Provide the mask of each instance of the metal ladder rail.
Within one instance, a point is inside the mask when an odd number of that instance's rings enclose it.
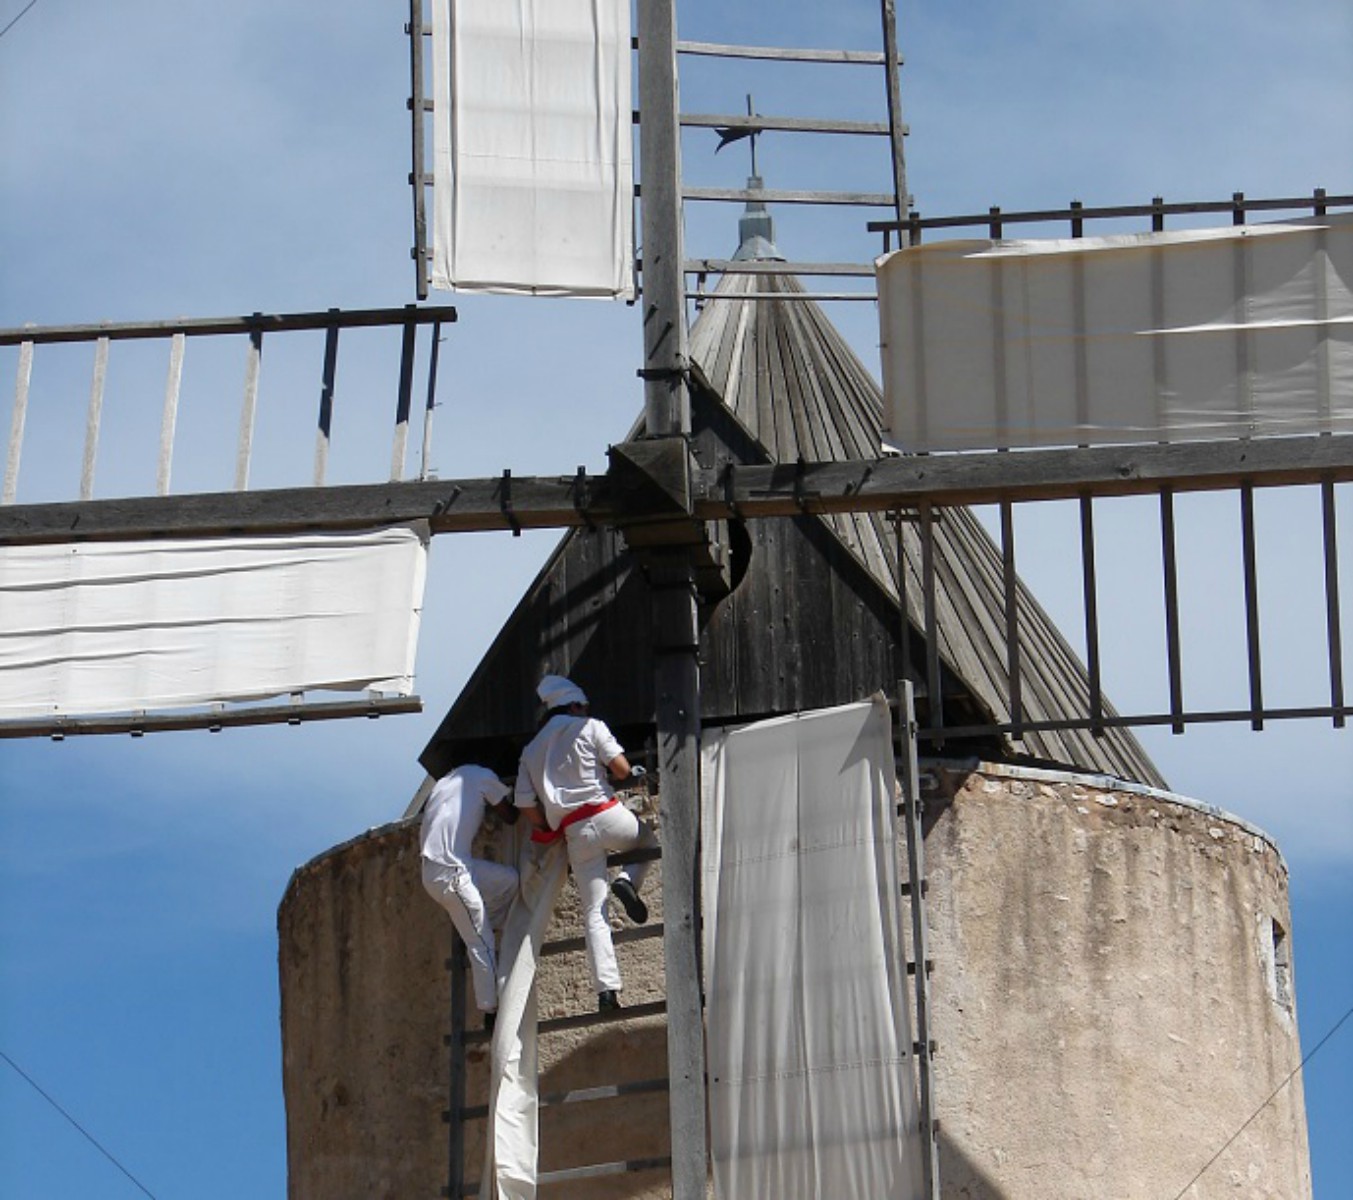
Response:
[[[487,1105],[466,1105],[466,1061],[468,1047],[489,1042],[489,1035],[482,1029],[466,1029],[468,959],[463,941],[452,931],[452,953],[444,962],[450,974],[450,1030],[442,1039],[449,1052],[448,1106],[441,1114],[448,1131],[448,1181],[439,1194],[450,1200],[479,1193],[480,1181],[465,1182],[465,1123],[487,1117]],[[571,1014],[538,1022],[538,1031],[544,1034],[666,1014],[666,1001],[657,1001],[612,1011]],[[542,1095],[539,1100],[541,1108],[670,1090],[668,1078],[592,1087]],[[671,1167],[671,1155],[658,1157],[596,1164],[539,1173],[537,1183],[543,1185]],[[665,927],[660,923],[613,931],[613,940],[617,945],[663,937]],[[581,951],[586,946],[581,936],[544,943],[541,957]],[[661,859],[660,848],[608,855],[608,866]]]
[[[900,681],[897,713],[900,775],[903,791],[901,807],[907,852],[908,879],[901,889],[909,902],[912,938],[912,962],[907,965],[914,982],[916,1019],[913,1048],[918,1063],[919,1113],[922,1138],[924,1193],[930,1200],[939,1200],[938,1121],[935,1117],[933,1058],[936,1048],[930,1029],[930,959],[927,915],[922,816],[917,755],[917,734],[912,683],[906,679]]]

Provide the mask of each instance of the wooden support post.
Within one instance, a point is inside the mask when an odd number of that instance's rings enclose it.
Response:
[[[109,344],[109,338],[99,338],[96,342],[94,365],[86,427],[86,435],[82,467],[80,499],[85,502],[93,498],[93,484],[106,379]]]
[[[157,495],[162,497],[169,494],[172,454],[180,395],[182,372],[186,340],[182,331],[171,335],[171,348],[161,425],[160,449],[157,476]]]
[[[391,482],[397,482],[403,479],[405,466],[409,423],[411,412],[413,380],[415,363],[417,326],[410,320],[404,326],[401,344],[401,357],[390,478]]]
[[[263,331],[257,329],[249,332],[246,354],[245,379],[236,460],[235,491],[240,492],[247,491],[256,415],[261,364]]]
[[[1345,719],[1341,711],[1344,705],[1344,687],[1342,661],[1342,637],[1340,619],[1338,546],[1336,527],[1336,511],[1334,485],[1328,480],[1321,483],[1322,513],[1324,540],[1325,587],[1327,610],[1327,636],[1331,697],[1331,706],[1334,711],[1334,724],[1337,729],[1345,726]]]
[[[1250,699],[1251,728],[1255,731],[1263,730],[1264,705],[1263,700],[1261,652],[1256,534],[1253,484],[1245,482],[1240,489],[1242,550]]]
[[[0,504],[9,505],[14,503],[17,493],[18,477],[32,369],[34,343],[29,340],[21,341],[14,403],[3,485],[0,489]]]
[[[680,175],[680,152],[676,70],[675,0],[641,0],[638,6],[639,52],[641,224],[643,252],[642,291],[646,433],[651,437],[685,433],[691,428],[687,387],[688,351],[684,303],[684,262]]]
[[[1173,491],[1167,487],[1161,489],[1160,500],[1165,629],[1172,733],[1179,735],[1185,733],[1182,671],[1181,630],[1178,583],[1177,550]]]
[[[339,325],[335,322],[327,327],[322,374],[322,382],[315,453],[313,479],[314,487],[324,486],[330,445],[339,332]]]
[[[412,169],[410,179],[413,193],[414,241],[412,252],[416,270],[416,295],[419,300],[425,300],[429,294],[425,173],[424,88],[424,35],[423,0],[410,0],[410,17],[408,29],[410,40],[410,102],[412,146]]]
[[[700,703],[695,575],[687,553],[682,550],[663,563],[656,553],[650,561],[655,639],[655,690],[662,805],[664,948],[667,997],[669,1099],[673,1200],[704,1200],[708,1172],[699,905]]]
[[[661,770],[664,852],[664,907],[673,1200],[705,1200],[708,1168],[698,907],[700,697],[695,579],[689,550],[655,554],[650,561],[655,649],[656,720]],[[684,437],[690,433],[689,368],[684,291],[679,127],[676,70],[675,0],[639,0],[640,179],[643,252],[642,299],[646,433],[648,437]]]

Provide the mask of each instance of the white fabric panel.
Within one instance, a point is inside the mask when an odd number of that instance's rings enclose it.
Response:
[[[630,0],[433,0],[433,78],[434,212],[432,286],[471,291],[633,298],[633,197]]]
[[[535,1200],[538,1183],[538,1028],[536,975],[543,941],[567,873],[567,851],[562,841],[544,848],[530,841],[528,824],[522,820],[514,828],[521,889],[504,925],[499,954],[499,1007],[492,1047],[485,1158],[480,1187],[480,1200]]]
[[[245,701],[313,689],[368,689],[397,694],[411,693],[429,533],[425,522],[367,531],[289,536],[27,545],[0,547],[0,718],[89,714],[174,708],[218,701]]]
[[[888,444],[911,452],[1353,432],[1353,213],[1283,223],[1169,233],[1042,241],[958,241],[905,249],[878,260]]]
[[[900,935],[893,759],[888,705],[881,696],[870,702],[707,733],[703,753],[703,889],[711,1155],[718,1198],[771,1197],[781,1200],[820,1200],[824,1197],[921,1197],[923,1186],[903,942]]]

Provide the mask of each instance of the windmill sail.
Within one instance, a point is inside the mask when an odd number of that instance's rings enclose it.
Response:
[[[509,5],[493,0],[433,0],[434,222],[432,285],[442,289],[629,299],[633,297],[633,191],[630,10],[628,0],[530,0]]]

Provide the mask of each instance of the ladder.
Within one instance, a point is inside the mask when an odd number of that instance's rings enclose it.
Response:
[[[896,712],[896,744],[898,748],[898,778],[903,789],[899,809],[903,822],[907,861],[907,878],[901,888],[910,912],[912,954],[906,970],[914,982],[913,1051],[916,1057],[924,1191],[927,1200],[939,1200],[938,1121],[935,1117],[933,1060],[937,1045],[930,1034],[930,976],[933,964],[929,954],[928,919],[926,909],[927,886],[924,863],[923,803],[920,796],[913,686],[908,679],[899,682]]]
[[[480,1180],[466,1181],[465,1132],[468,1124],[478,1126],[488,1117],[488,1106],[467,1104],[467,1061],[470,1048],[487,1044],[491,1037],[481,1028],[467,1028],[468,996],[468,960],[463,941],[453,931],[451,956],[444,961],[450,973],[450,1031],[444,1039],[449,1052],[449,1106],[442,1114],[448,1130],[448,1179],[440,1194],[447,1200],[479,1195]],[[605,1177],[670,1169],[671,1154],[594,1163],[539,1173],[536,1181],[543,1187]],[[663,1077],[619,1083],[608,1083],[539,1095],[540,1109],[667,1092],[670,1081]],[[573,1013],[539,1021],[538,1032],[543,1037],[569,1030],[599,1026],[666,1014],[666,1002],[657,1000],[610,1011]],[[664,931],[661,921],[612,931],[612,939],[617,946],[662,938]],[[542,957],[582,952],[586,947],[581,935],[544,942]],[[607,856],[609,866],[659,859],[662,851],[654,849]]]

